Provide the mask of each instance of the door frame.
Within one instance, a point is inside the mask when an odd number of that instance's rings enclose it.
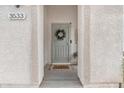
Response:
[[[71,22],[69,23],[65,22],[61,23],[63,22],[58,22],[56,23],[51,23],[51,28],[50,26],[51,30],[51,64],[70,64],[70,60],[71,56],[70,57],[71,50],[71,46],[70,42],[71,32],[70,34],[71,30]],[[53,60],[53,36],[52,25],[54,24],[68,24],[69,26],[69,28],[68,35],[69,33],[68,38],[68,63],[54,63]]]
[[[79,25],[79,23],[82,23],[82,26],[84,26],[84,16],[83,14],[85,9],[84,8],[86,7],[79,5],[77,5],[77,28],[78,36],[78,40],[77,47],[78,45],[77,49],[78,47],[78,51],[80,46],[81,47],[82,46],[79,42],[79,37],[80,39],[79,34],[80,36],[79,32],[81,31],[83,32],[81,32],[83,36],[84,34],[84,28],[81,28]],[[42,66],[40,67],[38,67],[37,62],[39,63],[40,63],[40,62],[44,64],[44,61],[39,61],[37,61],[37,56],[38,57],[40,57],[39,54],[34,57],[36,57],[36,61],[33,61],[33,62],[36,66],[33,65],[31,68],[34,69],[31,71],[35,72],[35,71],[39,74],[35,75],[35,77],[37,77],[37,78],[35,78],[34,77],[32,81],[34,82],[32,83],[38,83],[35,81],[38,81],[41,83],[42,83],[44,77],[44,69],[45,69],[44,65],[40,65]],[[84,67],[84,62],[82,59],[79,63],[79,51],[78,52],[78,61],[77,70],[77,74],[79,78],[79,79],[81,82],[81,84],[84,84],[84,69],[80,69],[83,67]],[[40,17],[42,16],[45,17],[44,14],[44,9],[42,12],[40,7],[44,8],[44,4],[43,6],[37,6],[37,11],[41,10],[39,11],[42,13],[36,13],[40,16],[36,19],[35,18],[37,17],[32,17],[36,20],[35,21],[37,20],[36,24],[37,23],[38,25],[41,21],[39,18]],[[70,64],[70,60],[71,56],[70,54],[71,52],[71,47],[69,42],[69,62]],[[44,21],[42,21],[43,22],[43,23],[39,25],[43,25],[43,29],[42,27],[43,30],[38,30],[41,31],[43,34],[44,37],[44,24],[45,26]],[[70,24],[69,37],[70,40],[70,33],[72,28],[72,24],[68,22],[64,22]],[[41,80],[39,81],[38,78],[38,76],[38,75],[42,74],[42,78],[40,78]],[[37,38],[38,34],[35,30],[34,32],[36,33],[36,40],[38,40],[41,38]],[[37,47],[37,44],[35,44],[36,49],[38,49],[42,47]],[[52,54],[52,42],[51,44],[51,48],[50,52],[51,50],[51,56]],[[84,47],[84,37],[81,43],[83,44]],[[51,63],[49,64],[53,63],[52,60],[52,55],[51,57]],[[44,60],[44,51],[43,53],[43,60]],[[45,39],[43,38],[43,42],[45,42]],[[43,70],[41,73],[40,71],[42,67],[42,71]],[[52,41],[52,36],[51,38],[51,43]],[[41,34],[40,36],[42,37],[42,36]],[[40,42],[39,42],[40,44],[42,43]],[[32,73],[32,77],[33,77],[33,75]],[[42,26],[37,26],[40,27]],[[79,65],[80,62],[80,67]],[[37,69],[39,68],[39,70]],[[40,14],[42,15],[39,15]],[[44,46],[44,43],[43,44]],[[44,47],[43,48],[44,50]]]

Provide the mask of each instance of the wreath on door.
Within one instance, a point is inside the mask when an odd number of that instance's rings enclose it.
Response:
[[[55,34],[55,35],[57,39],[58,40],[62,40],[66,37],[66,33],[65,33],[64,29],[58,29]]]

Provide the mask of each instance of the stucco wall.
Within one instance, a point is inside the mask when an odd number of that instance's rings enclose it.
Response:
[[[14,6],[0,6],[0,84],[30,84],[31,82],[31,70],[30,68],[32,60],[32,56],[31,39],[31,35],[32,31],[31,24],[31,7],[29,6],[20,6],[22,7],[18,9]],[[10,13],[11,12],[21,12],[25,13],[26,17],[26,19],[24,20],[10,20],[8,17],[8,13]]]
[[[123,29],[123,53],[124,51],[124,28]],[[123,22],[124,22],[124,5],[123,7]],[[123,23],[123,27],[124,27],[124,23]]]
[[[71,35],[70,40],[72,40],[72,43],[70,47],[71,47],[70,55],[72,56],[73,54],[76,50],[76,34],[75,34],[77,30],[77,6],[72,6],[74,5],[70,6],[67,5],[63,6],[64,5],[58,6],[55,5],[51,6],[45,6],[44,12],[45,14],[45,31],[44,35],[45,39],[44,37],[45,47],[45,64],[51,62],[51,24],[54,23],[70,23],[71,21],[72,25],[71,26],[70,37]]]
[[[80,79],[84,85],[84,87],[118,87],[118,85],[113,85],[111,84],[116,84],[123,81],[122,72],[122,37],[123,25],[122,27],[123,21],[123,7],[121,6],[79,6],[79,11],[78,28],[78,56],[79,54],[78,63],[79,63],[78,68],[78,74],[80,78]]]
[[[123,6],[91,6],[91,18],[90,25],[91,23],[90,30],[90,66],[91,64],[90,72],[91,70],[90,78],[90,82],[122,82],[122,45],[122,40],[123,22]]]
[[[117,83],[122,82],[122,32],[123,10],[122,6],[79,6],[78,19],[78,51],[79,59],[78,57],[79,62],[78,67],[78,74],[82,83],[82,84],[95,83],[99,84],[106,83]],[[0,6],[0,84],[30,84],[33,82],[37,84],[38,84],[42,81],[44,73],[43,62],[43,42],[43,7],[35,7],[34,5],[33,11],[31,7],[32,6],[22,6],[18,9],[14,6]],[[12,20],[8,19],[8,13],[11,12],[20,12],[18,11],[23,12],[27,15],[25,20]],[[50,30],[46,30],[49,32],[44,35],[49,42],[44,43],[48,46],[45,47],[48,51],[44,53],[47,53],[49,50],[51,45],[50,40],[51,37],[49,37],[50,33]],[[45,55],[49,62],[50,58],[50,54],[46,54]],[[64,19],[63,22],[70,22],[71,18],[70,16],[70,20]],[[48,19],[51,20],[48,22],[60,22],[60,20],[54,21],[52,21],[52,19]],[[50,11],[55,10],[50,7]],[[49,25],[47,29],[50,29]],[[72,16],[75,18],[76,14],[75,16]],[[76,20],[74,21],[72,22],[76,22]],[[56,11],[52,11],[55,12],[56,14]],[[73,12],[74,14],[74,11],[70,11]],[[54,18],[53,19],[56,19],[56,17]],[[76,25],[73,26],[76,27]],[[66,11],[67,12],[70,10]],[[74,31],[75,27],[73,30]]]
[[[38,17],[37,19],[38,23],[38,26],[37,24],[38,31],[37,29],[38,33],[37,35],[38,35],[37,39],[38,37],[38,65],[39,63],[38,69],[39,67],[38,72],[39,72],[38,75],[39,76],[38,79],[38,83],[39,85],[42,81],[44,76],[44,6],[40,5],[42,6],[38,6],[37,8],[38,12],[37,10],[38,15],[37,13]]]
[[[84,62],[83,64],[84,60],[84,56],[83,58],[84,54],[84,6],[78,6],[78,76],[82,84],[84,83],[84,70],[83,66],[84,68]]]

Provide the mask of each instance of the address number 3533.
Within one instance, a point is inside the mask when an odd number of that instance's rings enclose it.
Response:
[[[25,19],[25,14],[23,13],[9,13],[8,15],[9,19],[21,19],[19,20],[24,19]]]

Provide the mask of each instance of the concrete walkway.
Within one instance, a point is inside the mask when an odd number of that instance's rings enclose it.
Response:
[[[82,86],[77,76],[77,73],[76,66],[71,66],[70,69],[56,69],[48,70],[48,69],[46,66],[45,72],[45,76],[43,81],[40,87],[43,88],[81,88]]]

